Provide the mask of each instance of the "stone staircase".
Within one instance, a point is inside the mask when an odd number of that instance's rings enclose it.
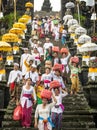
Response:
[[[60,130],[97,130],[95,127],[95,125],[93,117],[91,108],[89,106],[87,101],[85,97],[82,88],[78,95],[71,95],[73,96],[69,95],[67,96],[63,99],[63,103],[65,107],[65,110],[63,114],[62,127],[62,129]],[[6,110],[5,111],[4,120],[3,118],[2,124],[2,128],[0,128],[0,130],[22,130],[25,128],[22,128],[20,124],[21,124],[20,121],[14,121],[12,117],[13,115],[13,111],[16,106],[15,103],[10,103],[9,101],[9,104]],[[32,123],[31,128],[26,128],[24,129],[33,130],[38,130],[34,128],[34,118],[35,106],[32,114]],[[55,45],[59,45],[59,43],[55,43]],[[43,39],[42,41],[44,41]]]
[[[92,111],[88,104],[86,99],[82,91],[79,94],[75,95],[68,95],[68,96],[64,98],[63,103],[65,107],[65,110],[63,114],[62,126],[62,130],[97,130],[95,127],[95,124],[93,120]],[[9,102],[9,104],[6,110],[6,112],[4,116],[4,120],[2,122],[2,128],[0,130],[21,130],[23,129],[20,124],[20,121],[15,121],[12,119],[14,107],[15,108],[16,106],[14,102],[13,104]],[[32,124],[31,128],[28,129],[30,130],[37,130],[34,127],[34,118],[35,106],[32,114]]]

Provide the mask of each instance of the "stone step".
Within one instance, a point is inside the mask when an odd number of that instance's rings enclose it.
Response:
[[[64,99],[63,103],[64,107],[65,105],[66,107],[71,106],[75,108],[76,106],[85,107],[89,108],[89,106],[87,102],[85,101],[70,101],[70,102]],[[10,104],[7,108],[6,110],[12,110],[17,106],[15,104],[13,105]],[[34,109],[37,107],[34,105],[33,108]],[[83,108],[82,107],[82,109],[83,109]]]
[[[64,98],[69,99],[75,98],[76,99],[82,98],[86,98],[85,97],[83,93],[81,94],[71,95],[69,94]]]
[[[91,128],[95,128],[95,123],[93,122],[80,122],[82,121],[78,122],[72,122],[74,121],[70,122],[66,122],[64,121],[62,125],[62,127],[67,128],[87,128],[85,127]]]
[[[83,115],[92,114],[92,109],[88,110],[72,110],[72,111],[64,109],[66,110],[62,113],[65,115],[76,115],[80,114],[78,115],[82,114]],[[6,114],[4,115],[8,114],[6,115],[12,115],[13,114],[13,110],[6,110]],[[32,113],[35,113],[35,110],[33,110]]]
[[[70,104],[73,105],[77,105],[75,104],[80,105],[85,105],[86,106],[87,105],[88,107],[88,103],[85,101],[80,102],[76,101],[74,102],[70,101],[72,102],[64,101],[61,103],[65,105],[65,106],[69,106]]]
[[[64,105],[65,106],[65,109],[64,111],[63,114],[66,114],[67,113],[69,116],[70,114],[75,115],[75,114],[79,115],[80,113],[84,115],[92,113],[92,109],[91,110],[89,106],[86,105],[80,106],[79,105],[76,105],[76,106],[72,105],[69,106],[70,105],[66,106],[66,104]],[[14,109],[8,109],[6,110],[5,115],[9,115],[9,116],[13,114]],[[33,114],[35,113],[35,107],[32,112]],[[69,114],[69,113],[71,113]]]
[[[60,130],[97,130],[96,128],[63,128]]]
[[[93,121],[93,116],[91,115],[64,115],[64,113],[62,117],[63,121]],[[4,121],[11,121],[12,120],[13,122],[13,115],[5,115],[4,117]],[[32,114],[32,116],[33,116],[33,115]],[[32,119],[33,121],[33,118]]]
[[[85,122],[89,121],[93,121],[93,116],[91,115],[63,115],[62,117],[63,121],[87,121]]]
[[[16,128],[18,127],[14,127],[10,128],[0,128],[0,130],[38,130],[32,127],[30,128],[25,128],[25,129],[21,127],[19,128],[20,127]],[[97,130],[96,128],[63,128],[60,130]]]
[[[21,128],[17,127],[13,127],[7,128],[9,127],[5,128],[7,127],[3,128],[0,129],[1,130],[38,130],[32,127],[28,128],[24,128],[20,127]]]
[[[86,98],[79,97],[77,98],[65,98],[64,97],[63,102],[74,102],[78,103],[87,102]]]
[[[91,108],[88,106],[84,106],[86,105],[81,106],[77,105],[73,106],[72,105],[68,106],[65,106],[65,110],[70,110],[68,111],[72,110],[70,111],[75,110],[89,110]]]
[[[84,122],[82,121],[78,122],[70,121],[72,122],[68,121],[70,122],[64,122],[66,121],[63,122],[62,120],[62,127],[65,128],[86,128],[88,126],[90,128],[95,128],[95,123],[93,122]],[[3,121],[2,123],[2,127],[14,127],[12,126],[16,127],[20,127],[20,122],[18,121]],[[33,121],[32,124],[34,123]]]

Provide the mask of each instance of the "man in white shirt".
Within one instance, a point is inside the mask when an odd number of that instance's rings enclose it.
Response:
[[[46,41],[43,46],[44,50],[47,49],[49,49],[49,47],[53,47],[53,43],[51,43],[49,38],[46,38]]]
[[[7,86],[10,87],[10,95],[12,99],[13,102],[16,98],[17,102],[19,98],[18,94],[19,84],[22,79],[22,73],[19,69],[19,64],[18,63],[14,63],[14,69],[10,72],[8,80]]]
[[[44,25],[45,31],[45,35],[48,35],[49,33],[49,23],[46,21]]]
[[[59,36],[60,36],[59,32],[59,28],[58,24],[56,24],[53,29],[53,32],[55,36],[55,41],[59,41]]]
[[[29,78],[33,79],[32,80],[32,84],[34,87],[37,83],[38,79],[38,73],[36,71],[36,67],[38,67],[34,64],[32,64],[31,69],[30,71],[26,73],[25,78],[25,80]]]
[[[44,47],[41,47],[42,42],[38,41],[37,44],[37,46],[38,44],[37,49],[40,55],[44,55],[43,48]]]

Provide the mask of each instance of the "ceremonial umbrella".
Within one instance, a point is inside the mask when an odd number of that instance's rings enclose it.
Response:
[[[73,19],[73,16],[71,15],[65,15],[63,18],[63,20],[67,19],[68,20]]]
[[[27,15],[23,15],[22,18],[32,19],[31,18],[31,16]]]
[[[78,42],[79,44],[83,44],[87,42],[91,42],[91,37],[85,34],[81,35],[78,39]]]
[[[74,6],[76,5],[72,2],[67,2],[69,3],[66,3],[65,7],[69,9],[76,7]]]
[[[73,19],[73,16],[71,15],[66,15],[63,17],[64,23],[65,24],[69,21],[67,20]]]
[[[80,27],[80,25],[78,24],[77,24],[70,26],[70,28],[68,30],[69,33],[75,33],[76,28]]]
[[[81,52],[87,52],[96,51],[97,49],[97,45],[94,43],[89,42],[84,44],[79,48],[80,53]]]
[[[67,23],[68,27],[69,27],[73,25],[78,24],[78,21],[75,19],[70,19]]]
[[[28,18],[22,18],[22,17],[17,21],[19,22],[27,24],[29,20]]]
[[[20,22],[17,22],[13,24],[13,28],[19,28],[23,30],[26,30],[26,25],[25,24]]]
[[[25,7],[29,8],[30,6],[30,8],[34,6],[33,5],[31,2],[27,2],[25,5]]]
[[[18,40],[19,40],[17,35],[12,33],[7,33],[2,36],[2,41],[8,42],[11,43],[18,42]]]
[[[80,35],[88,33],[87,32],[87,30],[86,29],[82,27],[78,27],[75,31],[75,34]]]
[[[19,28],[13,28],[9,30],[9,33],[13,33],[19,35],[23,34],[23,30]]]
[[[10,44],[4,41],[0,41],[0,51],[11,51],[12,49]]]

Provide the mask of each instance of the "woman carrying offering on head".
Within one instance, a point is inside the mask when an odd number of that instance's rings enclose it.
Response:
[[[45,89],[41,92],[42,104],[37,105],[37,107],[35,113],[35,125],[34,125],[36,129],[38,127],[39,130],[53,130],[51,129],[55,126],[54,125],[51,120],[50,115],[51,109],[57,102],[55,96],[51,94],[53,93],[52,92],[48,90]],[[51,103],[49,105],[48,102],[51,98],[51,95],[52,97],[54,102]]]

